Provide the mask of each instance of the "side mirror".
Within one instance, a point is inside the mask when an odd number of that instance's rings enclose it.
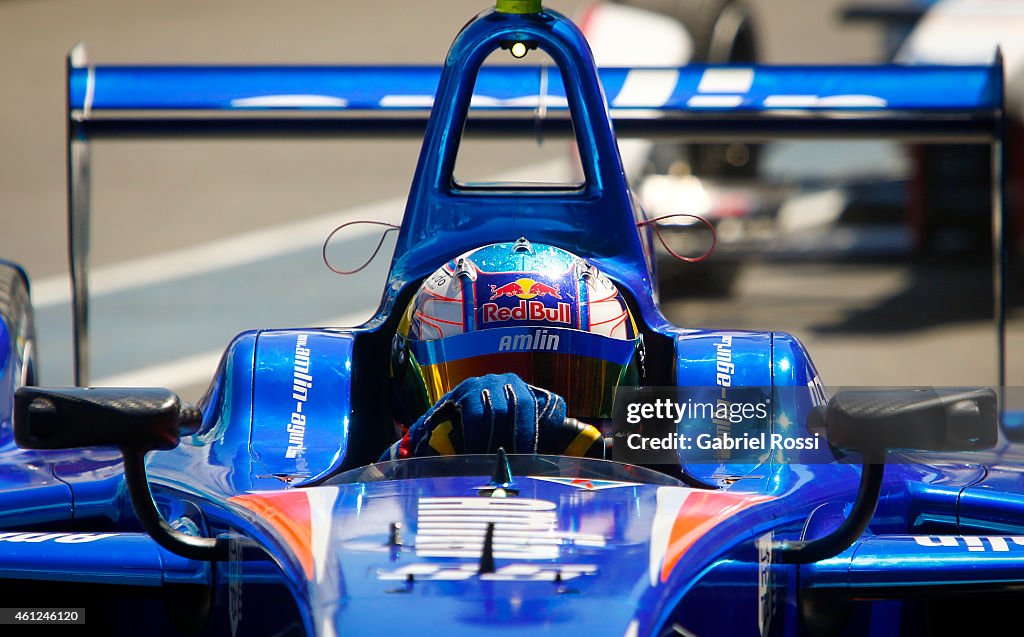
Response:
[[[998,412],[995,391],[983,388],[959,389],[901,388],[888,390],[851,390],[838,393],[824,406],[818,408],[809,416],[808,429],[824,429],[828,443],[841,450],[860,453],[864,460],[857,496],[849,516],[829,535],[809,541],[783,542],[776,547],[783,563],[810,563],[833,557],[849,547],[863,532],[873,516],[880,494],[884,472],[884,458],[889,451],[975,451],[991,448],[997,442]]]
[[[57,388],[23,387],[17,390],[15,398],[14,431],[16,443],[23,448],[44,450],[69,449],[97,446],[113,446],[147,451],[172,449],[178,445],[181,433],[188,435],[197,431],[201,423],[201,413],[193,405],[183,404],[171,390],[155,388]]]
[[[15,441],[22,448],[44,450],[71,449],[96,446],[114,446],[119,448],[124,460],[125,479],[133,508],[140,523],[155,541],[168,550],[190,559],[215,561],[227,558],[227,542],[221,539],[189,536],[174,529],[162,518],[153,501],[145,470],[144,456],[148,451],[173,449],[179,444],[181,434],[191,435],[201,427],[202,414],[194,405],[183,403],[171,390],[154,388],[65,388],[21,387],[15,392],[14,426]]]
[[[870,457],[894,450],[925,451],[975,451],[991,448],[997,442],[998,412],[995,391],[985,388],[902,388],[893,390],[863,389],[843,391],[837,394],[813,416],[824,429],[828,442],[840,450],[858,452]]]

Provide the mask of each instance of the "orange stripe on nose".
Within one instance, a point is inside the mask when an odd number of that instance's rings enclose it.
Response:
[[[691,494],[684,502],[676,518],[669,537],[668,546],[664,556],[660,578],[662,582],[666,582],[671,572],[680,559],[693,544],[713,528],[733,515],[754,505],[772,499],[771,496],[764,496],[733,493],[703,492]]]
[[[245,508],[260,516],[289,546],[299,561],[307,578],[312,581],[314,574],[314,561],[311,547],[312,543],[312,536],[309,501],[306,493],[299,491],[288,491],[279,493],[253,494],[231,497],[229,501]]]

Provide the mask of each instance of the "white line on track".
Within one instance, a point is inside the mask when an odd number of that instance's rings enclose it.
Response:
[[[247,264],[287,254],[300,249],[319,246],[331,230],[346,222],[361,220],[375,220],[400,224],[407,200],[403,197],[395,197],[303,220],[256,230],[228,238],[91,269],[89,276],[90,297],[96,297]],[[566,181],[567,162],[563,160],[551,160],[505,172],[486,179],[495,182]],[[62,274],[35,281],[31,285],[32,302],[36,310],[70,302],[70,275]],[[335,239],[347,240],[379,234],[382,228],[372,225],[356,225],[347,229]]]
[[[400,223],[405,205],[405,198],[393,198],[292,223],[274,226],[215,241],[93,269],[89,275],[90,296],[94,297],[157,284],[268,259],[320,244],[330,231],[343,223],[359,220],[375,220]],[[31,292],[34,308],[39,309],[70,302],[69,275],[55,275],[32,283]],[[337,239],[348,240],[381,233],[381,227],[370,225],[355,225],[343,231]]]

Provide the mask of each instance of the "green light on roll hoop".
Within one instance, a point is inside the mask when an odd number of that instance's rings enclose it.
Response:
[[[541,13],[542,9],[542,4],[541,0],[497,0],[495,10],[500,13],[519,14]]]

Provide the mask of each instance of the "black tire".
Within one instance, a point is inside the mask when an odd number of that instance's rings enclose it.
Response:
[[[756,63],[758,59],[757,39],[752,17],[743,0],[614,0],[618,3],[666,15],[680,22],[690,35],[694,46],[691,61],[695,63],[720,64],[733,64]],[[694,175],[712,177],[752,177],[757,175],[758,149],[756,145],[736,141],[725,144],[705,144],[691,147],[676,145],[656,145],[651,158],[654,172],[664,174],[674,162],[682,160],[688,162]]]
[[[27,277],[22,269],[10,263],[0,261],[0,316],[9,331],[13,351],[17,361],[15,386],[38,384],[37,351],[33,309],[31,305]]]

